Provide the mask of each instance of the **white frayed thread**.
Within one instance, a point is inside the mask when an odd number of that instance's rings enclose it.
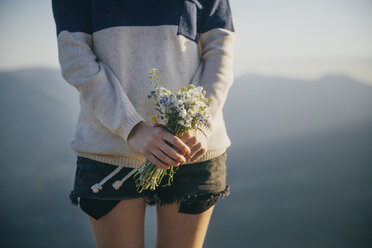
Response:
[[[138,169],[139,168],[135,168],[133,169],[124,177],[120,180],[118,180],[112,184],[113,188],[116,190],[118,190],[127,179],[135,173]]]
[[[101,189],[102,191],[102,185],[105,183],[119,172],[123,167],[119,167],[119,166],[107,176],[98,183],[95,184],[91,186],[91,188],[94,193],[98,193]]]

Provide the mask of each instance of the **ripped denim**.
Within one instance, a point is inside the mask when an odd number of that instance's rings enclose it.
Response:
[[[99,193],[92,193],[90,186],[112,171],[116,166],[87,158],[81,157],[77,157],[77,166],[75,174],[74,187],[69,196],[70,200],[73,205],[78,205],[80,200],[80,206],[82,210],[97,220],[109,212],[123,199],[127,199],[143,197],[149,206],[171,204],[175,202],[180,202],[179,212],[190,214],[198,214],[207,210],[216,203],[220,197],[224,197],[230,194],[230,187],[226,183],[226,161],[227,155],[225,151],[223,154],[210,160],[196,163],[181,165],[174,175],[174,179],[171,186],[162,187],[168,182],[164,179],[155,191],[148,190],[138,193],[135,184],[135,180],[132,175],[118,190],[113,189],[110,185],[130,172],[132,168],[123,168],[119,173],[109,180]]]

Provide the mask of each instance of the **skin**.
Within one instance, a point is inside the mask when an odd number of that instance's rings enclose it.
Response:
[[[157,206],[157,225],[156,248],[202,248],[214,207],[214,206],[200,214],[189,214],[179,213],[178,211],[180,203],[176,203],[174,204],[161,206]]]
[[[133,149],[142,154],[158,167],[168,169],[168,165],[179,166],[179,164],[188,161],[194,162],[206,153],[207,140],[206,136],[200,131],[191,130],[179,138],[173,135],[164,129],[160,127],[161,123],[154,123],[152,126],[144,122],[139,122],[132,130],[128,138],[128,143]],[[166,141],[173,145],[174,149],[165,142]]]
[[[131,147],[142,154],[158,167],[165,168],[169,168],[169,164],[176,166],[187,161],[195,161],[205,154],[206,150],[207,139],[201,131],[191,131],[179,138],[173,135],[160,126],[162,124],[156,123],[150,125],[144,122],[139,122],[132,130],[128,138],[128,142]],[[98,248],[117,248],[121,247],[132,248],[144,248],[144,223],[146,204],[144,198],[137,198],[135,199],[121,200],[119,204],[107,214],[98,220],[98,221],[88,215],[96,243]],[[214,206],[199,214],[186,214],[178,212],[180,202],[163,206],[157,205],[157,225],[156,248],[169,248],[173,247],[186,248],[201,248],[203,244]],[[164,141],[166,141],[175,147],[173,148]]]
[[[98,221],[88,215],[89,220],[92,228],[96,245],[97,248],[144,248],[144,222],[146,205],[144,198],[137,198],[135,199],[123,200],[113,209],[107,214],[98,220]],[[157,205],[157,223],[156,248],[202,248],[214,207],[214,206],[199,214],[186,214],[178,212],[180,202],[163,206]]]
[[[93,232],[96,245],[97,248],[137,248],[144,248],[144,235],[145,201],[142,197],[134,199],[122,200],[107,214],[98,220],[95,219],[88,215],[89,220],[92,227]]]
[[[181,139],[190,149],[191,151],[190,155],[185,155],[187,161],[195,162],[196,161],[206,153],[207,142],[207,138],[204,134],[204,133],[199,130],[192,130],[182,136]]]

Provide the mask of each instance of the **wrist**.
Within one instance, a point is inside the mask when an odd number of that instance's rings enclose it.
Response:
[[[136,133],[146,124],[144,123],[146,122],[142,121],[138,123],[131,129],[131,130],[128,135],[128,140],[127,138],[128,142],[132,137],[136,135]]]

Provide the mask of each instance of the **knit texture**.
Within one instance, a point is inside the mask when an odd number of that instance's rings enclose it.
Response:
[[[235,38],[235,32],[232,22],[231,11],[228,0],[155,0],[121,1],[109,0],[101,1],[79,0],[53,0],[52,3],[57,35],[59,61],[62,75],[66,82],[75,87],[79,93],[80,111],[73,139],[70,144],[76,155],[123,167],[138,168],[146,159],[143,155],[134,151],[128,143],[128,136],[135,125],[142,121],[149,122],[151,116],[156,114],[154,99],[146,98],[153,86],[149,83],[148,74],[153,67],[158,69],[167,89],[176,92],[182,87],[191,84],[203,86],[206,91],[206,96],[214,98],[209,108],[210,116],[208,123],[201,128],[208,138],[207,151],[197,162],[212,159],[222,154],[231,144],[226,128],[222,110],[229,90],[233,82],[233,50]]]

